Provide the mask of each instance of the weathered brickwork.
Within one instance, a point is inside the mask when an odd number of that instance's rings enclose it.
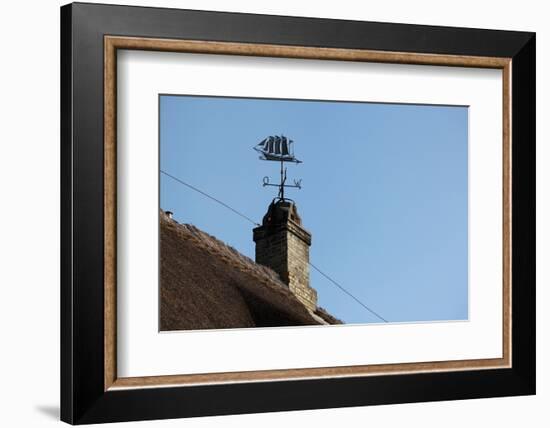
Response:
[[[309,284],[309,248],[311,244],[311,234],[302,227],[295,205],[285,201],[270,205],[262,225],[254,229],[254,240],[256,244],[256,262],[269,267],[279,274],[282,280],[297,297],[311,312],[317,308],[317,293]]]

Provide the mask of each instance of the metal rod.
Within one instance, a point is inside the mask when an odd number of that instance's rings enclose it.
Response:
[[[280,171],[281,179],[280,184],[281,182],[279,194],[280,199],[284,202],[284,187],[283,168],[283,162],[281,158],[280,167]]]

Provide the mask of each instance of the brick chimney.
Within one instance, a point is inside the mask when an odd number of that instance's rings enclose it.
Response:
[[[280,200],[271,203],[261,225],[253,230],[253,239],[256,244],[255,256],[258,263],[269,267],[279,274],[280,278],[306,307],[310,311],[315,311],[317,307],[317,292],[309,284],[309,248],[311,244],[311,234],[302,227],[302,223],[297,211],[296,205],[292,202],[287,200]]]

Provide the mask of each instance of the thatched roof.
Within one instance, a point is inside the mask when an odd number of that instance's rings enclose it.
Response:
[[[274,271],[255,262],[219,240],[191,225],[177,223],[161,211],[160,222],[161,308],[160,327],[162,331],[173,330],[206,329],[333,324],[341,323],[321,308],[313,315],[295,297]]]

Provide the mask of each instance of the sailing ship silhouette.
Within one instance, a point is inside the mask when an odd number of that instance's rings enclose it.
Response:
[[[253,148],[258,152],[261,153],[260,159],[265,160],[300,163],[303,162],[295,158],[293,147],[294,141],[289,139],[283,135],[281,136],[269,136],[263,140]]]

